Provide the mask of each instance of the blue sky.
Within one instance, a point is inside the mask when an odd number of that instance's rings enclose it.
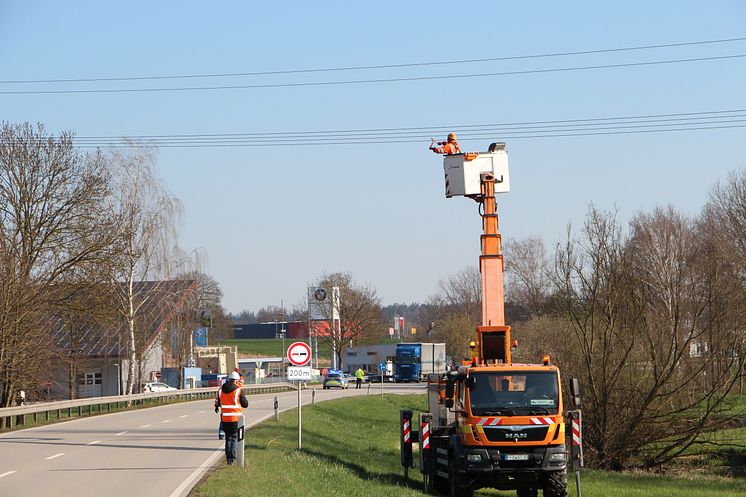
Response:
[[[194,2],[184,1],[76,2],[0,0],[0,81],[225,73],[400,64],[590,50],[746,37],[746,4],[738,1],[516,2]],[[306,285],[326,271],[351,271],[358,281],[376,287],[385,303],[422,301],[435,292],[438,280],[478,261],[480,224],[474,202],[462,198],[444,199],[441,160],[427,150],[429,139],[419,142],[361,145],[198,148],[162,148],[158,154],[158,172],[173,193],[186,204],[180,239],[184,250],[203,248],[208,254],[208,270],[222,285],[227,310],[302,304]],[[746,57],[726,60],[534,74],[373,84],[144,93],[0,94],[0,120],[42,122],[52,131],[73,130],[78,136],[163,135],[186,133],[248,133],[439,126],[459,132],[464,125],[592,118],[746,109]],[[604,209],[618,208],[623,220],[642,210],[669,203],[688,214],[697,214],[713,184],[744,165],[745,128],[654,133],[506,140],[511,160],[511,193],[498,198],[504,239],[541,236],[550,247],[562,238],[569,222],[579,226],[590,203]],[[0,90],[279,83],[485,73],[746,54],[746,41],[640,51],[431,67],[187,81],[39,85],[0,84]],[[464,149],[483,150],[491,140],[460,140]]]

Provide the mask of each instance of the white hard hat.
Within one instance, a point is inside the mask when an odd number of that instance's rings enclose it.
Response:
[[[240,376],[238,372],[234,371],[232,372],[231,372],[228,378],[231,380],[236,380],[240,379]]]

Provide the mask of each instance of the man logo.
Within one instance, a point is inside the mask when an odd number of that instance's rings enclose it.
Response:
[[[528,438],[528,434],[524,432],[515,432],[513,433],[504,433],[505,438],[507,439],[511,439],[516,441],[520,439],[526,439]]]

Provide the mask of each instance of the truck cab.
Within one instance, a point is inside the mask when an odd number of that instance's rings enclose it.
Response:
[[[418,343],[402,343],[397,344],[394,368],[394,382],[419,382],[422,374],[421,369],[422,345]]]
[[[564,488],[566,482],[552,482],[552,478],[563,478],[566,466],[565,443],[565,424],[559,371],[555,366],[544,365],[512,364],[460,368],[454,380],[453,408],[459,440],[459,453],[455,454],[454,463],[462,472],[460,484],[473,489],[487,487],[504,489],[544,488],[547,495],[546,489],[555,486]]]

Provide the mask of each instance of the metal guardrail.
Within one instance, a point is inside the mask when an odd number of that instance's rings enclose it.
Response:
[[[50,420],[50,413],[56,413],[56,420],[64,419],[62,413],[66,411],[67,418],[73,418],[73,410],[77,410],[77,416],[81,417],[108,412],[112,412],[112,405],[117,409],[138,405],[166,403],[172,400],[183,401],[214,397],[218,387],[207,387],[205,388],[183,389],[175,391],[142,393],[127,395],[83,398],[78,399],[39,403],[14,407],[0,408],[0,420],[5,420],[2,430],[9,430],[18,425],[26,425],[26,416],[33,416],[33,422],[37,424],[40,413],[46,422]],[[244,385],[243,390],[248,394],[260,394],[291,390],[295,390],[295,386],[285,382]],[[94,406],[99,407],[94,413]]]

